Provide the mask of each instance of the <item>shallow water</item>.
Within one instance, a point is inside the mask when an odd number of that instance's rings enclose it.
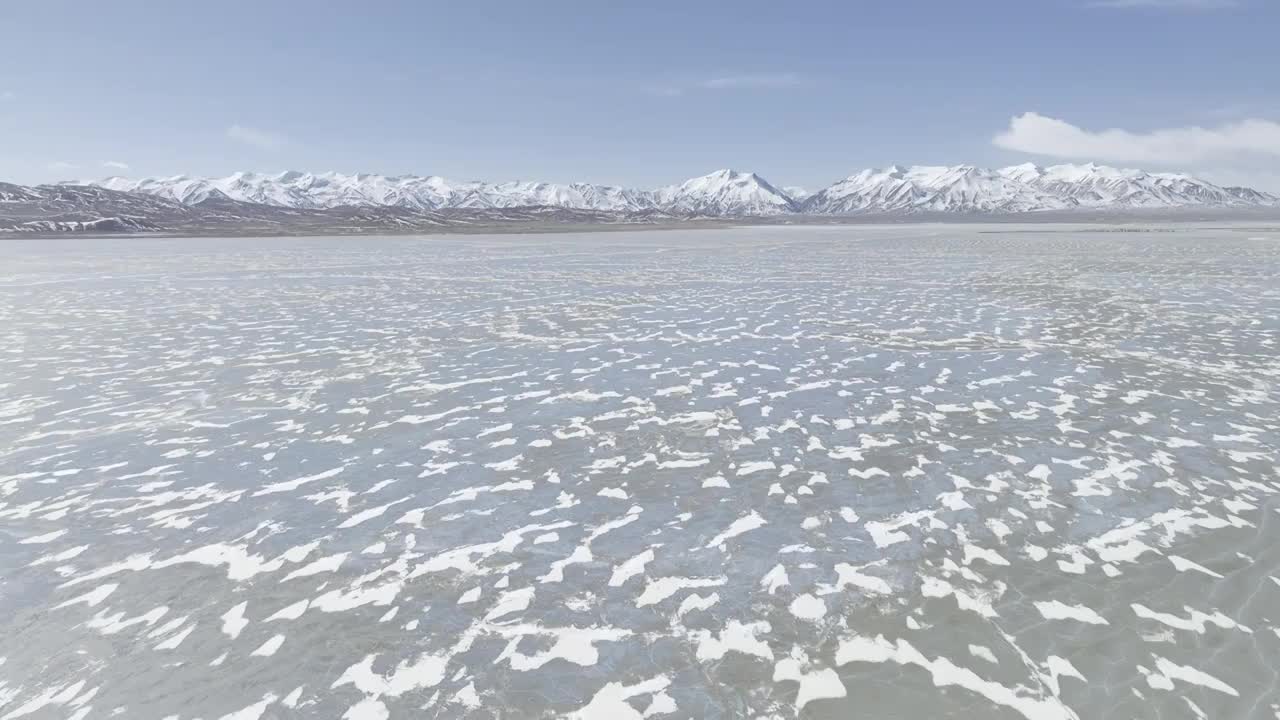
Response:
[[[603,718],[1280,718],[1280,470],[1280,234],[1255,227],[1112,233],[1081,227],[919,225],[439,238],[13,241],[0,244],[0,718],[560,717]]]

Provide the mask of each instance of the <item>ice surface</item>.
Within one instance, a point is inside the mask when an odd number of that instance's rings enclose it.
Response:
[[[1280,256],[1272,228],[1004,226],[810,227],[489,237],[8,241],[0,249],[0,718],[731,717],[1274,718],[1280,657],[1280,395]],[[958,169],[897,171],[959,186],[978,179]],[[711,180],[754,193],[757,181],[740,174]]]

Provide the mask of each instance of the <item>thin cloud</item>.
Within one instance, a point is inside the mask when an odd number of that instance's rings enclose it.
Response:
[[[258,129],[238,124],[234,124],[226,129],[226,135],[229,139],[264,150],[277,150],[286,144],[287,140],[282,136]]]
[[[711,90],[717,90],[775,88],[782,88],[797,87],[805,84],[805,79],[800,75],[793,73],[763,73],[725,76],[721,77],[710,78],[699,83],[699,87]]]
[[[673,86],[650,87],[647,91],[651,94],[662,97],[677,97],[684,94],[684,90],[681,88]]]
[[[1204,113],[1206,117],[1214,118],[1219,121],[1239,120],[1251,117],[1280,117],[1280,100],[1269,101],[1255,100],[1227,104],[1207,109]]]
[[[1231,161],[1267,156],[1280,157],[1280,123],[1261,119],[1247,119],[1210,128],[1195,126],[1136,132],[1116,128],[1097,131],[1088,130],[1062,120],[1028,112],[1011,119],[1009,127],[992,140],[996,146],[1025,153],[1055,157],[1166,165],[1184,165],[1214,162],[1235,164]]]
[[[1092,7],[1119,9],[1142,8],[1192,10],[1208,10],[1232,8],[1240,5],[1239,0],[1096,0],[1088,5]]]
[[[78,169],[80,165],[64,161],[53,161],[48,164],[48,169],[57,172],[69,171]]]
[[[652,94],[667,97],[678,97],[688,92],[703,91],[768,90],[800,87],[810,84],[810,80],[799,73],[781,72],[779,73],[754,73],[717,76],[669,84],[648,89]]]
[[[1224,186],[1242,186],[1280,195],[1280,172],[1273,169],[1257,168],[1208,168],[1197,172],[1198,176]]]
[[[12,91],[4,91],[0,93],[0,101],[11,101],[16,99],[17,95]]]
[[[107,168],[122,170],[129,170],[130,166],[126,163],[118,161],[109,160],[103,162],[102,165]]]

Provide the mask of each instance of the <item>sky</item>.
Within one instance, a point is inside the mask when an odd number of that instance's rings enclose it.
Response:
[[[757,172],[775,184],[817,189],[866,167],[920,164],[1100,163],[1201,174],[1210,180],[1280,190],[1280,0],[816,0],[794,5],[773,0],[609,2],[263,1],[41,0],[0,4],[0,181],[27,183],[108,176],[205,175],[286,170],[434,174],[454,179],[577,181],[656,187],[724,168]]]

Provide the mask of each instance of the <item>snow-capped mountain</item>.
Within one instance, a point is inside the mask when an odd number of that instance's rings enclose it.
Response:
[[[705,215],[728,216],[759,216],[774,215],[796,211],[799,207],[787,194],[776,188],[754,173],[744,173],[726,169],[686,181],[679,185],[666,187],[655,192],[658,206],[665,210]]]
[[[353,234],[391,232],[419,233],[451,228],[490,228],[565,225],[662,222],[672,218],[660,212],[647,211],[636,213],[581,210],[528,203],[509,208],[451,208],[444,210],[420,210],[390,205],[344,204],[329,208],[299,208],[233,199],[212,184],[190,183],[162,189],[189,200],[184,202],[143,192],[114,190],[105,187],[66,183],[51,185],[23,186],[0,182],[0,237],[12,233],[91,233],[158,232],[201,234]]]
[[[918,167],[867,170],[839,182],[808,198],[803,204],[802,211],[825,214],[897,212],[932,212],[1009,213],[1055,210],[1168,208],[1179,207],[1237,207],[1276,204],[1277,197],[1245,188],[1226,188],[1185,174],[1155,173],[1089,164],[1042,167],[1026,164],[994,170],[966,166]]]
[[[576,183],[565,185],[536,182],[509,182],[495,185],[477,184],[471,195],[461,204],[445,204],[440,206],[505,208],[543,205],[547,206],[617,212],[624,212],[651,209],[655,207],[652,194],[646,191],[610,186]]]
[[[803,205],[804,211],[825,214],[844,214],[878,212],[994,212],[1005,213],[1070,208],[1068,201],[996,171],[961,165],[952,167],[944,166],[891,167],[881,170],[864,170],[809,197]]]
[[[792,186],[785,186],[780,188],[783,192],[795,202],[801,203],[814,193],[801,186],[790,185]]]
[[[411,176],[390,177],[370,174],[345,175],[337,173],[314,174],[291,171],[277,174],[240,172],[221,178],[178,176],[137,180],[115,177],[96,183],[113,190],[154,195],[191,205],[219,198],[284,207],[308,209],[348,206],[390,206],[421,210],[453,205],[462,206],[478,188],[479,183],[452,184],[442,178]]]
[[[1238,186],[1228,186],[1223,188],[1228,193],[1234,198],[1245,204],[1263,206],[1274,206],[1280,203],[1280,197],[1266,193],[1250,188]]]
[[[713,216],[764,215],[795,211],[795,203],[785,194],[754,174],[723,170],[655,191],[582,183],[560,184],[537,182],[453,182],[437,176],[386,176],[369,174],[307,173],[292,171],[277,174],[239,173],[217,179],[182,176],[133,180],[117,177],[85,182],[118,191],[148,194],[193,205],[215,198],[303,209],[330,208],[345,206],[391,206],[417,210],[503,208],[542,206],[613,212],[660,210]]]
[[[1006,177],[1045,191],[1081,207],[1120,207],[1143,208],[1197,205],[1230,206],[1241,202],[1248,203],[1267,200],[1265,194],[1254,191],[1240,193],[1184,174],[1170,173],[1150,173],[1140,170],[1114,168],[1092,164],[1081,165],[1060,165],[1044,168],[1029,164],[1005,168],[999,172]]]
[[[285,207],[309,209],[349,206],[385,206],[419,210],[454,208],[476,209],[545,206],[618,212],[651,209],[654,205],[651,193],[618,187],[577,183],[565,185],[536,182],[511,182],[492,184],[477,181],[457,182],[434,176],[323,173],[318,174],[290,171],[278,174],[237,173],[221,178],[204,178],[180,176],[133,180],[117,177],[85,182],[116,190],[154,195],[189,204],[198,204],[215,197]]]
[[[796,187],[780,189],[754,173],[723,170],[653,191],[580,183],[450,181],[436,176],[285,172],[280,174],[238,173],[218,179],[182,176],[133,180],[116,177],[84,183],[122,192],[150,195],[188,205],[224,200],[300,209],[328,209],[344,207],[389,207],[421,212],[454,209],[476,210],[545,207],[616,213],[655,212],[713,217],[766,216],[795,213],[834,215],[886,213],[1011,213],[1082,209],[1151,209],[1181,207],[1225,208],[1280,205],[1280,198],[1248,188],[1220,186],[1185,174],[1153,173],[1090,164],[1043,167],[1028,164],[987,170],[968,165],[897,167],[864,170],[811,195]]]

